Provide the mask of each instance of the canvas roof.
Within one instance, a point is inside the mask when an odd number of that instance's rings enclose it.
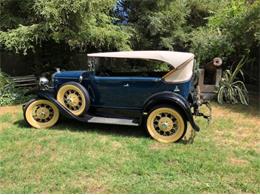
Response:
[[[175,68],[177,68],[182,65],[187,63],[193,59],[194,58],[194,54],[185,52],[164,51],[123,51],[121,52],[114,52],[96,53],[92,53],[87,55],[90,57],[100,57],[119,58],[124,58],[143,59],[149,59],[162,61],[167,63],[171,65]]]

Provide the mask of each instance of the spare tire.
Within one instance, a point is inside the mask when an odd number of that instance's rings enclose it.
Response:
[[[85,88],[80,84],[75,82],[67,82],[60,87],[57,93],[57,99],[59,103],[60,103],[72,113],[77,116],[83,115],[89,109],[90,105],[90,99],[89,94]]]

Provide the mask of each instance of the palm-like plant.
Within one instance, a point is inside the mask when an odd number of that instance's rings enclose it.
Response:
[[[234,70],[225,70],[223,74],[223,76],[219,84],[218,90],[218,94],[217,99],[220,104],[223,104],[224,102],[228,103],[235,104],[240,102],[241,104],[248,105],[249,101],[248,94],[248,92],[245,85],[243,81],[237,79],[237,75],[239,74],[244,78],[242,70],[241,70],[247,60],[244,58],[242,58]]]

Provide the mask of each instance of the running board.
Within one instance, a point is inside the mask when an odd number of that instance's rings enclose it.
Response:
[[[95,116],[85,115],[84,118],[85,120],[84,121],[89,123],[93,123],[108,124],[122,125],[133,126],[139,126],[139,124],[136,120],[132,119],[116,118],[101,117]]]

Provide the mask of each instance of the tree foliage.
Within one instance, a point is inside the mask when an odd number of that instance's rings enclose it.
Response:
[[[166,49],[171,50],[183,47],[183,45],[185,38],[185,31],[186,27],[185,22],[185,18],[189,12],[186,5],[186,1],[172,0],[146,0],[142,1],[138,0],[122,0],[118,2],[120,10],[116,13],[121,17],[121,22],[126,22],[131,27],[131,31],[134,35],[132,39],[131,38],[133,49]]]
[[[20,1],[16,0],[1,0],[1,21],[0,42],[5,49],[12,50],[26,54],[28,50],[34,50],[36,46],[40,45],[42,41],[53,41],[57,43],[64,43],[68,45],[72,48],[77,48],[83,50],[90,48],[118,50],[119,49],[129,49],[129,34],[121,30],[121,27],[113,24],[113,19],[109,14],[115,3],[114,0],[40,0],[31,1],[31,0]],[[14,11],[14,4],[17,11]]]
[[[204,62],[216,56],[219,56],[229,61],[233,61],[240,58],[245,55],[250,56],[252,51],[256,50],[260,43],[259,35],[260,29],[260,2],[256,0],[253,4],[243,0],[231,0],[227,6],[223,8],[216,11],[213,15],[208,18],[208,22],[206,26],[200,27],[195,30],[191,33],[191,50],[196,53],[198,57],[200,62]]]
[[[127,25],[130,32],[134,32],[134,35],[132,39],[133,47],[135,49],[155,49],[185,50],[189,49],[189,40],[190,33],[198,27],[206,25],[208,16],[209,18],[220,5],[218,4],[227,5],[227,0],[220,0],[218,3],[214,0],[192,0],[188,1],[172,0],[146,0],[142,1],[138,0],[119,0],[117,4],[116,15],[119,19],[119,23]]]
[[[160,0],[22,0],[0,0],[1,5],[0,8],[0,44],[3,49],[12,51],[21,52],[25,54],[32,51],[36,53],[41,52],[49,51],[54,44],[54,50],[58,44],[60,48],[68,48],[73,51],[101,51],[126,50],[130,49],[137,50],[167,50],[192,51],[197,57],[199,63],[204,64],[213,58],[217,56],[224,58],[224,62],[230,62],[235,61],[245,55],[252,59],[256,57],[256,49],[259,48],[260,36],[260,1],[252,0]],[[61,53],[65,52],[61,49]]]

